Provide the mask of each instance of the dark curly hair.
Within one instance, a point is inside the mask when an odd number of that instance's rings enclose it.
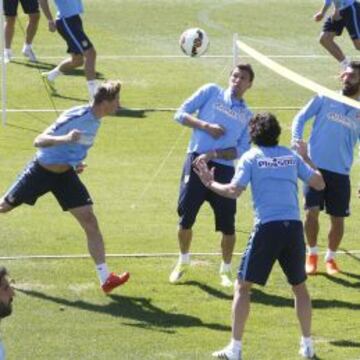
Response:
[[[260,113],[254,115],[250,121],[249,126],[249,130],[251,141],[255,144],[259,146],[269,147],[278,145],[279,141],[279,137],[281,133],[281,128],[277,119],[273,114],[268,112]]]

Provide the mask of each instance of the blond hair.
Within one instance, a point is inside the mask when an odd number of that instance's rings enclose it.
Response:
[[[120,81],[110,80],[105,82],[104,82],[98,87],[94,96],[94,102],[95,104],[99,104],[103,102],[104,101],[111,101],[115,99],[115,98],[119,93],[121,88],[121,84]]]

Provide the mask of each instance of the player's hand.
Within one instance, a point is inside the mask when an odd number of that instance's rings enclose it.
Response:
[[[213,151],[206,153],[200,155],[195,158],[192,164],[196,167],[200,162],[204,162],[207,163],[211,160],[213,159]]]
[[[74,167],[76,168],[74,169],[77,174],[81,174],[87,166],[88,165],[84,162],[82,162],[78,164]]]
[[[68,134],[65,135],[65,142],[68,143],[74,143],[80,140],[81,136],[81,131],[74,129],[75,130],[71,130]]]
[[[204,130],[210,135],[214,138],[217,139],[224,135],[225,133],[225,129],[221,126],[217,124],[213,124],[207,123]]]
[[[194,171],[199,177],[202,183],[207,187],[209,187],[214,180],[214,173],[215,169],[214,167],[210,169],[208,167],[206,162],[202,160],[197,163],[194,167]]]
[[[324,14],[321,12],[316,13],[313,17],[313,19],[317,22],[321,21],[324,17]]]
[[[57,28],[56,29],[56,24],[53,20],[49,20],[48,23],[48,28],[50,32],[56,32]]]
[[[301,139],[299,139],[294,142],[293,147],[301,157],[305,159],[308,158],[308,143]]]

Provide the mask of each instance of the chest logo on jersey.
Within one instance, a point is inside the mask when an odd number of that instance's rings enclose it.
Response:
[[[220,112],[231,118],[239,120],[242,120],[242,116],[243,112],[242,110],[235,111],[231,109],[223,103],[218,102],[214,104],[215,110],[219,111]]]
[[[336,112],[329,112],[327,115],[328,119],[332,121],[340,124],[352,130],[356,131],[357,127],[357,125],[353,118],[350,117]],[[357,112],[356,116],[356,120],[359,120],[359,112]]]
[[[296,161],[294,157],[290,156],[283,156],[279,157],[273,157],[257,159],[257,165],[259,169],[267,169],[271,168],[272,169],[288,167],[292,166],[296,166]]]

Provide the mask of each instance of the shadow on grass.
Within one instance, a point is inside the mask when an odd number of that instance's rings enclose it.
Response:
[[[354,282],[353,282],[338,276],[340,275],[332,276],[331,276],[326,273],[318,273],[318,276],[322,276],[334,283],[345,287],[359,289],[360,287],[360,281]],[[360,276],[357,274],[346,272],[341,271],[340,274],[359,280],[360,280]]]
[[[294,302],[293,298],[289,298],[277,295],[267,293],[262,290],[254,287],[251,291],[251,302],[275,307],[294,307]],[[354,303],[338,300],[312,299],[312,305],[314,309],[323,309],[334,308],[341,309],[360,310],[360,304]],[[218,290],[208,285],[195,281],[188,281],[176,286],[196,286],[210,295],[220,299],[228,300],[232,300],[233,296]]]
[[[330,341],[330,345],[331,344],[335,346],[344,347],[349,347],[360,348],[360,342],[353,341],[347,340],[338,340],[336,341]]]
[[[30,62],[26,60],[22,61],[16,60],[12,60],[11,63],[13,63],[17,65],[21,65],[30,68],[34,68],[43,71],[49,71],[53,69],[57,65],[50,63],[38,61],[37,63]]]
[[[177,328],[198,327],[203,327],[214,330],[221,331],[230,331],[231,327],[215,323],[205,323],[199,318],[194,316],[167,312],[158,307],[153,304],[151,299],[142,297],[133,297],[114,295],[108,296],[112,301],[105,305],[94,304],[81,300],[76,300],[72,301],[64,298],[52,296],[45,293],[33,290],[16,289],[16,291],[35,298],[56,303],[65,307],[77,308],[77,309],[99,313],[136,321],[138,323],[122,323],[125,325],[147,329],[154,329],[168,333],[175,333]]]

